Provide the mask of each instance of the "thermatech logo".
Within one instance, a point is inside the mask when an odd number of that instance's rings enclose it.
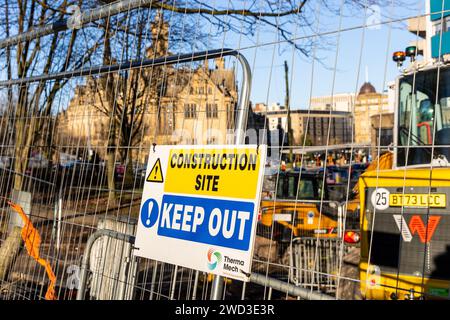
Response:
[[[222,262],[222,257],[221,253],[217,251],[214,248],[210,248],[207,254],[207,258],[208,260],[207,265],[209,270],[213,270],[216,269],[217,265]]]

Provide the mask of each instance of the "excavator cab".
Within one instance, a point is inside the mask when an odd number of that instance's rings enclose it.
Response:
[[[450,69],[445,67],[417,71],[400,77],[398,81],[398,104],[396,120],[397,126],[397,167],[426,166],[438,161],[440,166],[447,164],[450,159],[450,151],[449,147],[450,139]]]

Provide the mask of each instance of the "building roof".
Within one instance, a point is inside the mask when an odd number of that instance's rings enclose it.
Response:
[[[352,112],[340,111],[316,110],[298,109],[294,109],[296,110],[290,110],[290,114],[293,115],[293,114],[309,116],[313,117],[314,116],[336,117],[347,117],[351,116]],[[265,113],[266,116],[283,115],[287,115],[287,110],[281,110],[279,111],[269,111]]]
[[[226,88],[229,92],[237,90],[236,89],[236,85],[234,71],[230,69],[224,69],[220,70],[216,69],[217,70],[211,70],[210,75],[211,80],[219,87],[222,88]]]
[[[369,82],[365,82],[361,87],[359,93],[359,95],[364,94],[376,93],[376,90],[374,86]]]
[[[165,72],[168,74],[166,76],[168,85],[164,96],[169,97],[174,97],[180,93],[185,87],[192,84],[192,78],[197,75],[204,79],[208,78],[226,95],[228,95],[236,89],[234,81],[234,70],[208,70],[208,72],[201,72],[204,70],[200,68],[193,70],[189,68],[172,68]]]

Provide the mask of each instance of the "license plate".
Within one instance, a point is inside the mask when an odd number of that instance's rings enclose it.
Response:
[[[445,208],[446,206],[446,194],[390,194],[389,199],[389,205],[392,207],[424,207]]]

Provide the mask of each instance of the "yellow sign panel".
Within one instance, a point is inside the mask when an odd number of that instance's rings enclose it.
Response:
[[[392,207],[425,207],[446,208],[446,194],[390,194],[389,199],[389,205]]]
[[[231,148],[182,150],[184,149],[172,149],[169,154],[164,192],[174,193],[225,197],[247,199],[255,199],[258,190],[254,187],[258,182],[260,166],[260,155],[255,148]]]
[[[158,158],[153,167],[149,175],[145,181],[152,182],[162,183],[164,180],[162,172],[160,159]]]

